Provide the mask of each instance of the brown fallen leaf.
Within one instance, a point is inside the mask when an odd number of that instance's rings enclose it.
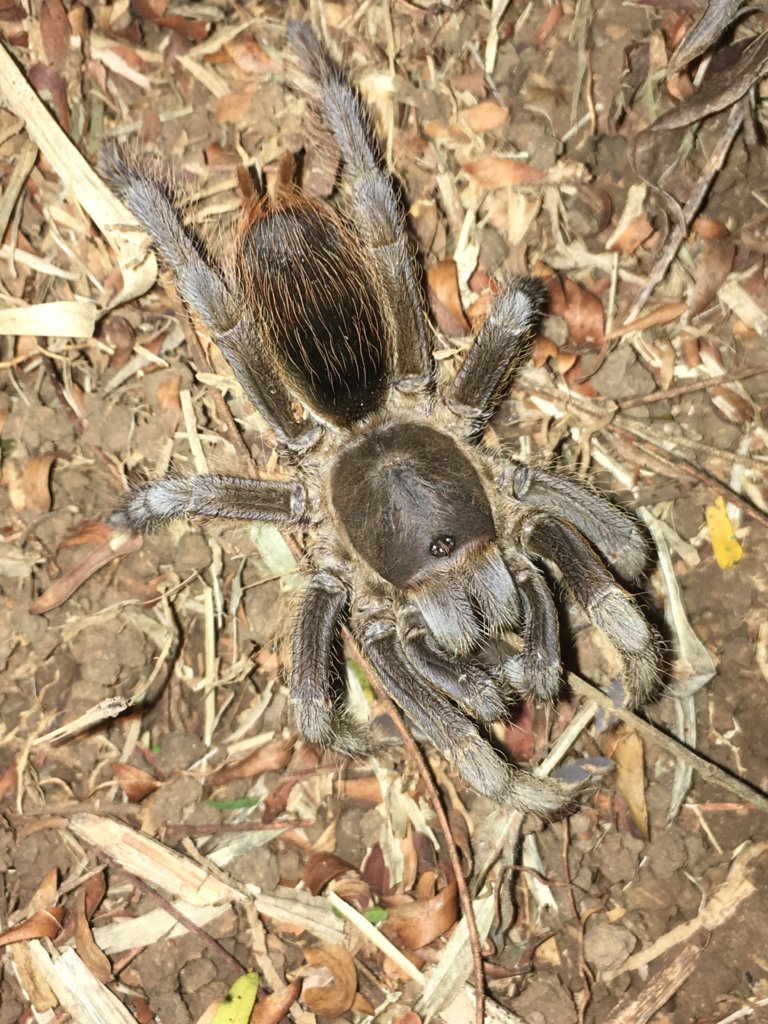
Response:
[[[21,924],[0,934],[0,946],[8,945],[17,942],[43,938],[55,938],[59,931],[61,921],[65,913],[65,907],[51,907],[44,910],[38,911]]]
[[[176,432],[181,416],[180,391],[181,375],[173,374],[158,384],[156,395],[160,421],[168,437],[172,437]]]
[[[475,183],[485,188],[495,188],[541,181],[547,176],[544,171],[534,168],[522,161],[507,157],[503,157],[492,154],[486,154],[476,159],[462,164],[462,168]]]
[[[607,743],[607,753],[616,763],[616,787],[626,802],[635,824],[644,838],[649,838],[648,812],[645,797],[644,750],[642,739],[634,730],[625,725],[620,725],[610,737]]]
[[[420,949],[446,933],[456,922],[458,914],[457,886],[455,882],[450,882],[433,897],[423,900],[415,900],[392,907],[390,898],[382,901],[389,910],[389,914],[386,924],[410,950]]]
[[[269,771],[278,771],[286,766],[292,758],[295,740],[278,738],[268,742],[243,759],[232,764],[226,765],[214,772],[208,779],[209,784],[213,786],[220,786],[235,780],[251,777]]]
[[[159,780],[146,771],[135,766],[115,761],[111,766],[112,773],[121,789],[131,803],[139,803],[158,788],[161,784]]]
[[[44,0],[39,12],[39,28],[44,51],[47,61],[58,70],[61,69],[70,51],[70,26],[62,0]]]
[[[74,932],[76,950],[83,961],[95,978],[104,984],[110,981],[112,977],[112,970],[110,961],[94,940],[86,911],[86,894],[85,889],[81,888],[78,893],[76,904]]]
[[[679,318],[687,310],[687,302],[673,302],[662,305],[655,310],[628,323],[623,324],[616,328],[604,337],[607,342],[621,337],[630,332],[646,330],[651,327],[669,323]]]
[[[570,342],[576,346],[587,345],[600,345],[604,340],[604,312],[602,303],[596,295],[584,288],[571,278],[563,277],[562,284],[565,302],[562,315],[568,329]]]
[[[248,1024],[279,1024],[288,1013],[291,1006],[298,998],[301,991],[301,983],[299,979],[295,979],[278,992],[272,993],[259,999],[251,1014]]]
[[[727,238],[712,238],[704,240],[701,256],[697,262],[694,279],[694,284],[688,300],[688,315],[693,317],[704,311],[711,303],[732,269],[736,252],[736,245]]]
[[[334,854],[326,852],[315,852],[308,857],[302,872],[302,881],[312,895],[318,895],[329,882],[348,872],[358,873],[351,864]]]
[[[97,571],[117,558],[121,558],[140,549],[142,545],[141,536],[111,531],[112,539],[98,546],[67,572],[61,576],[37,598],[29,605],[29,613],[34,614],[43,614],[61,605],[85,582]]]
[[[643,213],[633,218],[625,226],[623,231],[618,236],[613,238],[610,246],[611,250],[627,255],[632,253],[653,234],[654,229],[647,215]]]
[[[335,1018],[348,1011],[352,1006],[357,990],[357,973],[353,958],[344,946],[337,944],[326,943],[305,950],[305,960],[308,967],[301,968],[299,975],[306,980],[300,997],[311,1012],[321,1016]],[[308,985],[310,980],[319,984]]]
[[[486,100],[460,112],[459,119],[473,131],[479,133],[492,130],[504,124],[510,114],[508,108],[492,100]]]
[[[8,495],[11,506],[18,513],[24,512],[35,515],[40,515],[50,510],[51,500],[49,481],[51,468],[57,457],[57,453],[47,453],[22,460],[8,459],[3,467],[2,482],[8,489]]]
[[[470,326],[463,309],[459,291],[457,265],[453,259],[449,258],[441,261],[427,272],[427,288],[430,307],[441,330],[449,337],[465,336],[470,332]]]

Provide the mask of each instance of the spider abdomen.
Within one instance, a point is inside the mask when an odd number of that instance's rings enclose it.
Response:
[[[255,312],[265,345],[306,404],[327,421],[348,426],[380,409],[391,374],[388,334],[376,291],[373,271],[358,239],[331,208],[308,197],[294,187],[283,186],[272,196],[261,197],[247,209],[240,270],[245,286],[252,290]]]
[[[480,474],[455,442],[442,432],[420,423],[399,423],[372,433],[337,458],[330,476],[331,502],[345,532],[358,555],[383,578],[401,590],[463,558],[469,548],[494,540],[496,535],[491,508]]]

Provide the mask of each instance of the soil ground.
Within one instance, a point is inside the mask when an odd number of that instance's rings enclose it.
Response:
[[[667,666],[660,697],[637,721],[600,731],[599,717],[577,737],[568,758],[611,757],[616,769],[569,819],[526,825],[525,861],[513,842],[480,880],[490,834],[510,815],[474,793],[429,750],[471,889],[497,900],[484,951],[489,999],[528,1024],[768,1021],[768,758],[768,539],[764,85],[715,172],[698,220],[641,312],[654,314],[632,331],[614,331],[627,320],[733,111],[731,95],[672,130],[648,126],[696,93],[701,55],[665,78],[668,59],[702,11],[689,2],[511,4],[502,18],[477,3],[260,3],[0,3],[0,36],[78,150],[94,162],[102,138],[115,137],[169,165],[200,233],[222,255],[231,249],[239,204],[234,177],[244,158],[270,183],[282,153],[299,153],[303,186],[321,199],[334,195],[338,159],[298,90],[285,38],[288,17],[323,16],[330,40],[366,99],[388,163],[399,181],[430,306],[441,372],[453,373],[489,303],[491,278],[532,270],[547,280],[552,303],[532,355],[492,424],[492,439],[520,456],[582,474],[631,508],[651,512],[670,549],[670,579],[654,558],[639,598],[664,638]],[[446,849],[418,772],[395,741],[373,762],[351,762],[304,745],[293,732],[281,668],[289,611],[300,579],[278,534],[241,525],[178,524],[113,553],[109,518],[131,481],[198,467],[236,473],[249,452],[259,467],[279,474],[271,441],[202,331],[184,322],[170,280],[112,309],[121,281],[116,258],[44,149],[14,185],[31,143],[9,97],[0,115],[0,175],[18,196],[6,212],[0,274],[6,308],[83,298],[103,309],[91,337],[44,337],[29,328],[3,342],[1,396],[3,510],[0,556],[0,931],[21,927],[0,956],[0,1023],[77,1020],[41,980],[29,953],[38,938],[48,959],[73,946],[104,999],[110,991],[134,1021],[197,1022],[245,968],[259,971],[266,992],[296,979],[294,1009],[265,1009],[260,1020],[421,1021],[416,983],[328,909],[329,887],[358,909],[387,909],[383,932],[427,974],[458,920]],[[517,706],[493,737],[512,759],[536,764],[589,699],[566,687],[554,708]],[[613,671],[605,641],[577,617],[563,610],[565,666],[608,689]],[[737,64],[740,42],[766,30],[766,13],[748,13],[714,41],[708,81]],[[145,917],[181,896],[185,922],[172,937]],[[696,764],[688,783],[674,733],[720,772]],[[155,839],[146,870],[128,856],[129,835]],[[384,733],[392,729],[366,680],[357,688]],[[226,889],[208,900],[195,887],[196,870]],[[184,857],[174,885],[163,849]],[[426,938],[403,905],[433,925]],[[188,923],[194,905],[208,911],[195,930]],[[131,829],[116,839],[105,827],[110,820]]]

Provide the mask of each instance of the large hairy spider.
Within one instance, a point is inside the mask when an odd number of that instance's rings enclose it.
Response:
[[[543,288],[532,278],[507,282],[454,379],[439,384],[399,203],[384,172],[358,96],[306,24],[293,23],[290,36],[343,161],[347,189],[341,211],[309,197],[293,183],[292,165],[284,161],[271,195],[247,195],[234,268],[218,270],[182,220],[167,182],[113,145],[104,147],[101,172],[130,208],[175,276],[180,295],[209,329],[249,398],[274,432],[293,482],[210,475],[168,478],[134,488],[122,512],[132,531],[147,531],[175,517],[202,516],[273,522],[300,531],[305,544],[307,580],[293,628],[288,682],[297,727],[305,738],[356,755],[368,749],[368,736],[335,697],[332,661],[341,621],[345,617],[384,689],[473,788],[499,802],[548,816],[574,800],[574,787],[517,770],[500,756],[475,726],[504,717],[510,690],[551,699],[559,686],[558,614],[539,562],[555,566],[566,591],[612,642],[621,657],[628,701],[640,704],[655,687],[655,636],[633,600],[612,575],[638,576],[646,558],[643,538],[632,521],[597,494],[566,476],[524,464],[482,445],[482,432],[526,350],[543,305]],[[513,628],[520,648],[499,667],[485,667],[477,657],[482,641]],[[302,419],[295,414],[297,399],[306,411]]]

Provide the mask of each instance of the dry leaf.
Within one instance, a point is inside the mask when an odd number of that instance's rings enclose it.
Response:
[[[38,911],[21,924],[0,934],[0,946],[6,945],[21,941],[44,938],[55,938],[59,931],[60,923],[64,916],[66,910],[62,907],[51,907],[45,910]]]
[[[221,124],[240,124],[245,120],[248,114],[253,96],[253,89],[249,87],[241,91],[230,92],[218,99],[215,106],[215,118]]]
[[[449,337],[466,336],[470,330],[470,325],[464,313],[459,290],[457,266],[454,260],[450,258],[441,261],[427,272],[427,287],[430,307],[441,330]]]
[[[78,893],[75,915],[74,935],[75,939],[75,946],[79,956],[96,979],[105,984],[112,978],[112,971],[111,964],[108,958],[95,942],[90,927],[86,910],[86,892],[82,887]]]
[[[297,978],[279,992],[272,993],[261,998],[254,1008],[247,1024],[279,1024],[288,1013],[291,1006],[299,997],[301,990],[301,982]]]
[[[727,237],[730,233],[726,225],[707,216],[701,215],[694,219],[691,229],[693,233],[697,234],[700,238],[705,239],[723,238]]]
[[[247,778],[269,771],[277,771],[285,767],[291,760],[295,743],[294,739],[286,739],[278,738],[268,742],[243,759],[230,765],[225,765],[213,773],[208,780],[212,786],[220,786],[235,780]]]
[[[473,107],[461,111],[459,117],[461,122],[465,123],[473,132],[480,133],[500,127],[507,119],[509,115],[509,109],[494,101],[488,100],[479,103]]]
[[[43,47],[47,61],[60,71],[70,51],[70,26],[62,0],[44,0],[39,12],[39,25]]]
[[[534,168],[522,161],[490,154],[486,154],[476,159],[462,164],[462,168],[477,185],[486,188],[495,188],[541,181],[546,176],[544,172]]]
[[[348,872],[357,873],[356,869],[350,864],[334,854],[325,852],[316,852],[309,855],[302,872],[302,881],[312,895],[319,895],[329,882]]]
[[[51,509],[51,497],[49,487],[50,468],[58,456],[54,453],[48,453],[44,455],[34,456],[21,461],[9,459],[3,467],[2,479],[3,485],[7,487],[9,500],[12,508],[18,513],[26,512],[35,515],[43,514]]]
[[[353,1004],[357,988],[357,973],[353,959],[345,947],[339,944],[325,943],[305,951],[305,962],[316,970],[310,971],[303,967],[300,973],[306,980],[300,1000],[314,1013],[326,1017],[337,1017],[349,1010]],[[310,979],[323,983],[307,987],[307,983]]]
[[[711,303],[732,269],[736,252],[735,244],[726,238],[713,238],[704,240],[701,257],[697,263],[694,282],[688,301],[688,312],[690,317],[694,317],[705,310]]]
[[[562,315],[568,329],[570,342],[576,346],[587,345],[601,345],[604,339],[604,312],[602,303],[598,297],[581,286],[571,278],[565,277],[561,280],[565,300]]]
[[[620,725],[614,732],[608,745],[608,754],[616,763],[616,787],[626,802],[635,824],[646,840],[649,836],[648,812],[645,799],[644,750],[642,739],[635,731],[624,725]]]
[[[387,923],[407,947],[415,950],[427,945],[448,931],[456,923],[458,912],[457,885],[452,881],[433,897],[425,900],[417,900],[390,908]],[[385,899],[384,904],[389,907],[389,901]]]
[[[631,332],[645,330],[651,327],[672,322],[680,317],[687,310],[687,304],[683,302],[668,303],[645,315],[635,320],[618,327],[605,336],[605,340],[613,340]]]
[[[119,762],[115,762],[111,766],[112,773],[121,789],[131,803],[139,803],[162,784],[148,772],[132,765]]]
[[[29,613],[34,614],[43,614],[61,605],[85,582],[102,567],[117,558],[121,558],[140,549],[142,545],[142,538],[138,535],[120,533],[110,530],[111,538],[94,549],[75,566],[61,576],[37,598],[29,605]]]
[[[744,554],[743,548],[736,537],[733,527],[729,517],[725,501],[722,497],[717,497],[714,504],[706,507],[706,522],[715,558],[719,567],[724,570],[729,568],[741,560]]]
[[[176,431],[181,417],[180,388],[181,379],[180,375],[175,374],[158,383],[156,394],[160,420],[168,436],[172,437]]]
[[[618,234],[612,237],[610,247],[614,251],[627,255],[633,253],[640,245],[650,237],[654,229],[647,215],[643,213],[631,219]]]

